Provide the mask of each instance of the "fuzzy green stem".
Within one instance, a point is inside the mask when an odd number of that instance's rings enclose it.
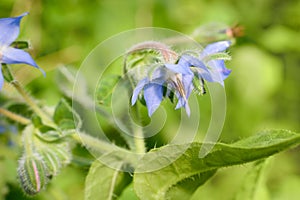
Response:
[[[82,144],[87,147],[97,151],[97,152],[102,153],[109,152],[117,148],[119,148],[118,147],[109,143],[105,142],[87,134],[83,133],[74,133],[73,135],[72,133],[72,138],[79,143]]]
[[[138,163],[138,161],[140,157],[128,150],[117,146],[98,139],[94,137],[84,133],[77,133],[79,132],[72,134],[72,138],[79,143],[83,145],[88,149],[90,148],[94,151],[95,151],[101,155],[108,153],[114,153],[111,155],[118,157],[118,159],[122,160],[129,163],[133,166],[135,167]]]
[[[42,118],[43,122],[54,127],[56,127],[56,126],[48,115],[38,106],[26,92],[23,87],[22,87],[18,81],[15,80],[11,82],[12,84],[24,99],[27,103],[38,116]]]
[[[1,114],[13,120],[22,124],[27,125],[31,123],[31,121],[30,120],[26,118],[16,114],[8,110],[1,108],[0,109],[0,114]]]
[[[145,143],[144,138],[143,130],[141,126],[135,125],[133,129],[134,133],[134,141],[136,149],[136,153],[139,153],[144,154],[146,151]],[[137,103],[135,108],[137,119],[140,119],[139,111]]]
[[[139,153],[144,154],[146,152],[145,143],[143,136],[143,131],[141,127],[136,127],[134,131],[134,140],[136,148],[136,152]]]
[[[27,126],[23,132],[23,138],[24,148],[26,156],[33,156],[33,142],[32,144],[33,139],[32,136],[33,130],[25,130],[28,129],[34,129],[34,127],[32,126],[28,126],[28,128]]]

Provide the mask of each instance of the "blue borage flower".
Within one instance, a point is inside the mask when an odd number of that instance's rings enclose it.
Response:
[[[151,75],[139,81],[133,92],[131,104],[134,105],[143,89],[143,94],[148,110],[148,115],[151,116],[159,106],[164,96],[168,96],[173,91],[178,100],[175,110],[176,109],[184,107],[188,116],[190,115],[190,109],[188,103],[188,99],[194,88],[194,80],[201,80],[203,79],[210,82],[217,82],[224,86],[224,79],[227,78],[231,71],[225,67],[224,59],[220,58],[212,58],[214,54],[224,51],[230,46],[230,41],[221,41],[209,45],[201,52],[195,56],[195,54],[183,53],[175,64],[166,63],[156,68]],[[164,93],[165,87],[167,90],[165,94]]]
[[[0,31],[1,29],[0,35],[0,91],[4,83],[4,80],[2,72],[2,66],[1,64],[5,63],[6,64],[18,64],[22,63],[30,65],[40,70],[43,74],[45,77],[45,72],[37,65],[30,55],[30,54],[22,50],[11,47],[10,48],[11,43],[15,41],[19,34],[20,28],[20,22],[22,18],[28,14],[27,12],[17,17],[7,18],[1,18],[0,21]]]
[[[144,88],[144,97],[148,111],[150,117],[159,106],[163,98],[164,94],[164,88],[168,89],[167,90],[167,94],[172,91],[176,91],[175,93],[180,102],[178,102],[178,108],[183,106],[188,105],[183,103],[187,100],[185,91],[184,86],[189,86],[191,79],[193,75],[192,71],[187,67],[182,67],[175,70],[170,70],[164,66],[158,66],[154,71],[151,77],[147,77],[143,79],[139,82],[134,90],[131,102],[133,106],[136,102],[139,94]],[[187,111],[189,115],[189,109],[190,108],[186,107]],[[186,81],[187,84],[183,85]]]

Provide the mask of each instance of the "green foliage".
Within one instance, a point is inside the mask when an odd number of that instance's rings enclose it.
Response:
[[[54,128],[50,126],[44,125],[40,117],[39,117],[35,115],[32,118],[32,122],[35,128],[36,128],[35,131],[34,130],[36,136],[40,138],[40,139],[48,142],[52,142],[57,140],[61,138],[61,135],[59,131],[58,131]]]
[[[166,199],[169,191],[181,185],[180,183],[191,178],[198,175],[200,178],[196,179],[200,185],[206,181],[213,174],[213,170],[234,165],[241,164],[265,158],[281,151],[295,146],[296,145],[300,144],[300,135],[286,130],[270,130],[268,131],[264,131],[256,135],[232,144],[224,144],[220,143],[216,144],[209,154],[202,158],[199,158],[199,154],[202,144],[196,143],[181,145],[168,145],[150,152],[142,158],[134,176],[134,187],[138,196],[143,199],[155,200]]]
[[[183,199],[187,199],[191,198],[195,191],[202,185],[212,177],[216,172],[216,170],[209,170],[209,171],[201,173],[198,174],[185,179],[182,181],[180,181],[175,185],[170,188],[169,189],[166,194],[166,197],[168,197],[168,199],[175,199],[179,200]]]
[[[69,67],[61,66],[56,72],[55,76],[58,87],[63,96],[67,99],[72,99],[73,102],[80,103],[83,107],[88,108],[89,108],[94,105],[93,104],[93,100],[92,99],[89,95],[89,90],[87,86],[87,80],[81,75],[83,74],[76,74],[76,69],[74,68]],[[80,83],[76,89],[75,91],[73,88],[76,81],[80,82]]]
[[[100,105],[109,106],[111,105],[111,97],[115,87],[121,79],[121,76],[115,75],[107,75],[102,78],[97,89],[97,101]]]
[[[85,198],[86,200],[103,199],[109,200],[116,199],[131,180],[130,176],[126,173],[121,171],[121,170],[123,163],[119,161],[119,168],[115,169],[113,169],[101,163],[101,162],[97,160],[91,165],[88,176],[86,177]]]
[[[262,160],[255,162],[253,167],[246,175],[243,184],[236,195],[235,200],[265,200],[269,199],[267,190],[264,178],[265,178],[265,166],[268,162],[264,160]]]
[[[60,172],[61,168],[65,166],[70,163],[71,159],[71,153],[68,141],[58,137],[53,140],[48,139],[54,137],[45,136],[40,134],[39,129],[31,125],[28,125],[23,132],[24,152],[19,162],[18,169],[18,175],[23,189],[26,194],[30,195],[34,195],[38,193],[47,185],[50,180]],[[49,135],[49,132],[44,133]]]
[[[81,120],[77,113],[74,111],[66,101],[67,100],[62,99],[58,104],[56,107],[53,118],[54,121],[62,131],[66,130],[70,130],[74,129],[82,127],[81,126]]]
[[[18,80],[27,87],[31,94],[43,100],[37,102],[52,105],[61,98],[59,92],[71,99],[73,91],[80,99],[74,99],[89,108],[94,105],[89,96],[89,90],[84,83],[74,92],[73,87],[74,81],[80,77],[74,74],[81,62],[95,45],[112,35],[128,29],[148,26],[163,27],[186,33],[194,32],[193,36],[199,42],[213,38],[222,39],[226,38],[222,31],[237,22],[245,28],[245,37],[236,39],[236,45],[229,51],[234,59],[227,64],[232,71],[231,78],[226,80],[227,108],[227,118],[220,141],[224,142],[231,141],[246,137],[262,127],[272,127],[299,130],[300,126],[299,63],[299,28],[300,22],[299,12],[300,6],[299,1],[258,0],[248,1],[233,0],[199,1],[194,0],[180,1],[94,1],[70,0],[53,2],[44,0],[32,4],[28,1],[12,1],[4,0],[0,3],[2,17],[13,16],[29,10],[30,14],[21,24],[20,40],[30,40],[33,46],[29,50],[39,65],[47,71],[47,78],[36,78],[35,71],[23,70],[23,66],[13,66],[11,74],[17,76]],[[64,102],[60,102],[57,121],[59,127],[52,127],[41,123],[38,118],[32,117],[32,111],[11,89],[10,84],[6,84],[0,94],[0,105],[4,108],[32,120],[36,128],[33,142],[43,149],[44,161],[52,175],[57,175],[64,163],[69,163],[71,158],[69,146],[64,141],[79,123],[74,123],[74,114]],[[266,176],[262,164],[254,165],[246,176],[241,189],[237,188],[237,198],[264,198],[254,193],[267,189],[272,199],[299,199],[299,148],[280,156],[272,166],[274,173],[270,174],[264,188],[260,187],[261,176]],[[0,134],[0,199],[28,199],[17,189],[16,178],[16,161],[19,153],[20,135],[12,131],[7,131]],[[217,174],[211,187],[203,187],[206,191],[201,198],[194,194],[195,188],[213,174],[214,170],[179,180],[166,193],[171,199],[177,197],[183,199],[192,195],[194,199],[214,199],[216,192],[223,199],[232,199],[232,195],[226,188],[229,182],[238,185],[239,172],[227,168],[222,170],[231,174],[227,177]],[[82,199],[84,172],[82,168],[75,172],[69,167],[40,194],[32,199]],[[232,145],[236,148],[258,149],[269,145],[270,141],[278,141],[278,136],[285,140],[279,133],[268,137],[264,136],[220,147],[220,151],[225,149],[224,158],[236,157],[235,151],[229,151]],[[164,144],[172,140],[177,115],[168,113],[171,125],[165,127],[158,136],[147,141],[148,149],[156,144]],[[201,138],[209,122],[210,106],[208,96],[199,99],[201,107],[201,124],[197,137]],[[64,77],[53,84],[53,69],[57,67],[62,70],[61,63],[66,66],[71,64],[75,67],[71,78]],[[137,199],[131,183],[121,194],[121,199]],[[0,115],[0,126],[17,124]],[[13,42],[15,48],[29,48],[29,42]],[[107,135],[111,136],[112,141],[116,141],[116,130],[107,128]],[[136,59],[129,65],[136,66],[141,61],[144,54],[136,55]],[[2,71],[6,80],[10,82],[12,78],[4,69],[4,64],[2,64]],[[154,51],[148,60],[157,59],[158,55]],[[203,89],[200,81],[196,90],[202,94]],[[209,26],[201,26],[216,21],[221,23],[213,23]],[[123,153],[116,160],[116,162],[122,160]],[[23,129],[24,125],[18,124],[18,129]],[[212,165],[222,161],[220,157]],[[108,95],[104,102],[110,100]],[[107,126],[105,120],[100,122]],[[278,148],[272,152],[283,150]],[[242,166],[241,172],[246,170]]]
[[[119,196],[119,200],[139,200],[139,199],[136,195],[134,191],[133,185],[132,183],[124,189],[120,197]]]

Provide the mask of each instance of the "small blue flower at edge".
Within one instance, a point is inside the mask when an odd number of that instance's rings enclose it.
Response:
[[[45,77],[45,72],[37,65],[30,55],[30,54],[22,50],[11,47],[10,48],[11,43],[15,41],[15,40],[18,36],[20,31],[20,22],[22,18],[28,14],[27,12],[17,17],[7,18],[1,18],[0,21],[0,31],[1,29],[0,36],[0,90],[2,89],[4,82],[4,80],[2,72],[2,63],[9,64],[18,64],[22,63],[30,65],[40,70],[43,74]]]

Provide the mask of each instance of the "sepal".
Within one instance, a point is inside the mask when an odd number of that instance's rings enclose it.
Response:
[[[14,48],[21,49],[26,49],[30,48],[30,45],[28,41],[14,41],[10,46]]]
[[[7,64],[3,63],[1,63],[3,71],[3,76],[5,80],[9,83],[15,80],[14,79],[14,78]]]

